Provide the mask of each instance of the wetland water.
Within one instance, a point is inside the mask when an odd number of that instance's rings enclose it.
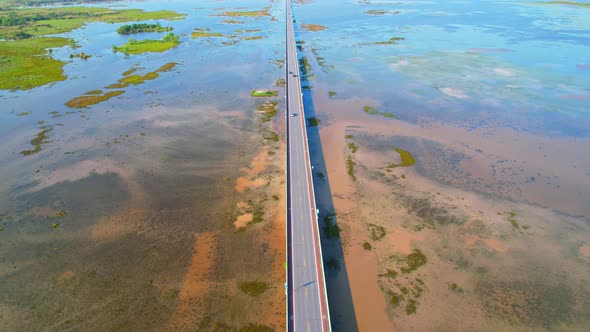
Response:
[[[300,1],[294,2],[297,36],[306,84],[305,101],[319,121],[311,148],[315,166],[320,211],[333,210],[340,232],[322,239],[334,330],[378,331],[403,330],[587,330],[590,323],[590,154],[590,119],[587,106],[590,101],[590,8],[557,4],[493,1]],[[281,62],[284,57],[284,2],[269,1],[106,2],[89,6],[153,10],[170,9],[188,15],[181,20],[157,22],[172,27],[182,43],[164,52],[127,55],[112,50],[131,39],[159,39],[166,33],[116,34],[119,24],[93,22],[62,36],[74,39],[80,48],[67,46],[53,50],[52,57],[65,62],[66,80],[24,91],[0,90],[0,317],[5,330],[73,329],[178,330],[284,329],[284,229],[283,164],[280,120],[273,119],[272,105],[250,97],[251,90],[272,88],[283,73]],[[104,97],[108,91],[125,91],[88,108],[71,108],[63,104],[82,95]],[[268,16],[218,16],[227,11],[256,11],[268,8]],[[346,319],[352,310],[339,297],[349,285],[356,322]],[[86,60],[68,57],[81,52],[92,56]],[[112,89],[106,88],[121,81],[135,82]]]
[[[161,2],[161,1],[99,3],[91,6],[119,9],[172,10],[186,15],[185,19],[146,21],[172,27],[181,44],[164,52],[129,55],[113,52],[112,46],[123,45],[129,39],[161,39],[165,33],[117,34],[116,29],[123,24],[91,23],[60,36],[75,39],[78,49],[68,46],[53,50],[52,57],[67,62],[63,70],[69,79],[24,91],[0,91],[0,245],[0,330],[122,329],[127,330],[198,329],[254,327],[284,329],[283,294],[284,229],[276,217],[281,189],[281,144],[265,138],[274,122],[260,122],[257,109],[262,100],[250,97],[250,90],[271,88],[282,75],[279,62],[284,58],[284,8],[280,3],[253,1],[210,2],[206,1]],[[71,108],[63,104],[86,93],[92,97],[102,92],[96,90],[125,92],[86,108]],[[233,223],[238,213],[254,209],[257,224],[237,230]],[[250,11],[267,9],[267,16],[220,16],[225,11]],[[212,38],[190,38],[195,28],[221,33]],[[126,78],[134,83],[108,90],[108,86]],[[245,175],[255,183],[236,188],[236,183]],[[81,52],[91,56],[88,60],[68,57]],[[249,285],[259,285],[257,293],[242,291]],[[271,241],[265,237],[280,234]]]
[[[590,9],[587,4],[490,1],[298,1],[293,11],[299,28],[297,38],[310,88],[304,100],[320,123],[318,139],[312,143],[318,191],[329,187],[331,195],[318,204],[322,212],[333,208],[340,231],[340,240],[323,239],[331,308],[336,330],[353,330],[345,320],[351,308],[339,308],[338,289],[349,283],[360,331],[417,330],[584,330],[589,328],[590,264],[590,155],[586,152],[590,146],[590,70]]]

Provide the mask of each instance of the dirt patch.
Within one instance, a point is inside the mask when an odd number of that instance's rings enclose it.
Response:
[[[245,214],[238,216],[234,223],[235,227],[239,229],[240,228],[246,227],[253,219],[253,214],[251,213],[245,213]]]
[[[582,246],[581,246],[579,250],[580,253],[583,257],[588,258],[590,259],[590,245],[586,244]]]
[[[489,239],[484,239],[483,242],[490,248],[498,252],[503,253],[507,252],[508,250],[508,246],[507,248],[506,244],[495,238],[487,238]]]
[[[236,182],[235,188],[238,193],[242,193],[248,188],[260,188],[268,182],[261,178],[256,178],[255,176],[264,171],[267,167],[269,163],[268,148],[263,148],[253,159],[250,164],[248,168],[242,168],[242,170],[246,175],[238,178]]]
[[[203,233],[195,234],[195,238],[193,254],[190,265],[182,282],[179,294],[179,304],[174,314],[171,324],[171,329],[182,329],[197,326],[197,322],[201,319],[205,311],[205,300],[212,284],[211,275],[212,270],[215,259],[214,252],[215,252],[216,236],[214,232],[205,232]]]

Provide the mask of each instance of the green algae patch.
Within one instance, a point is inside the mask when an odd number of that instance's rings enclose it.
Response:
[[[238,283],[238,289],[249,296],[256,297],[264,293],[269,287],[267,283],[262,281],[243,281]]]
[[[262,9],[264,10],[248,11],[229,11],[221,13],[221,16],[240,17],[257,17],[270,16],[268,9]]]
[[[151,52],[156,53],[160,53],[180,45],[179,36],[169,33],[162,38],[162,40],[153,40],[149,39],[140,41],[130,38],[127,43],[119,47],[113,46],[113,51],[117,52],[121,52],[128,55],[133,53],[133,55]]]
[[[394,148],[395,151],[399,153],[401,161],[399,164],[391,164],[386,168],[405,167],[409,167],[415,164],[415,160],[411,153],[405,150],[398,148]]]
[[[573,1],[542,1],[544,2],[538,1],[540,2],[534,2],[531,4],[542,5],[564,5],[577,7],[590,8],[590,3],[577,2]]]
[[[320,124],[320,120],[314,117],[309,117],[311,118],[307,118],[309,128],[310,127],[314,127],[319,125]]]
[[[62,47],[69,44],[69,40],[64,38],[33,38],[29,39],[8,41],[0,41],[0,71],[2,75],[0,82],[0,89],[5,90],[27,90],[32,88],[67,79],[63,72],[64,62],[56,60],[50,57],[47,49]]]
[[[42,146],[47,143],[48,143],[48,138],[49,134],[53,131],[53,127],[42,127],[40,132],[30,141],[30,143],[34,148],[31,150],[25,150],[20,152],[22,155],[27,156],[38,153],[42,150]]]
[[[78,97],[72,99],[65,103],[65,105],[71,108],[86,108],[92,105],[94,105],[110,99],[114,97],[118,96],[126,92],[122,90],[118,90],[116,91],[110,91],[104,94],[100,95],[85,95]]]
[[[326,29],[327,29],[327,27],[322,25],[312,24],[302,24],[301,27],[306,30],[314,32],[322,31]]]
[[[16,114],[16,115],[20,117],[27,116],[31,114],[30,112],[23,112]]]
[[[34,8],[4,9],[0,9],[0,19],[6,22],[0,30],[0,39],[9,39],[28,38],[32,36],[39,36],[69,32],[79,28],[87,23],[94,22],[99,22],[114,23],[160,19],[173,20],[184,18],[186,15],[167,10],[148,12],[138,9],[113,10],[113,9],[93,7],[72,7],[46,8],[42,7]],[[15,20],[9,19],[12,17],[16,18]]]
[[[375,42],[372,44],[379,45],[391,45],[398,44],[399,41],[405,40],[405,38],[401,37],[393,37],[386,41],[383,41]]]
[[[251,96],[254,97],[274,97],[278,95],[278,91],[274,90],[265,90],[257,89],[259,90],[254,90],[251,92]]]

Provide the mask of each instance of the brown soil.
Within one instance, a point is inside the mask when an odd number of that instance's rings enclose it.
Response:
[[[579,250],[580,253],[586,258],[590,258],[590,245],[586,244],[582,246],[581,246]]]
[[[179,304],[171,321],[170,325],[171,329],[176,330],[198,326],[197,324],[202,317],[206,309],[204,305],[210,287],[214,280],[211,273],[215,259],[214,252],[215,254],[216,235],[212,232],[203,232],[205,233],[195,234],[195,241],[193,254],[190,265],[184,278],[181,287],[179,295]]]
[[[234,223],[235,227],[239,229],[239,228],[246,227],[253,219],[253,214],[251,213],[245,213],[245,214],[238,216]]]

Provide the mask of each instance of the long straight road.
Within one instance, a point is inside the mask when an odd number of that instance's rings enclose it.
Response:
[[[296,46],[290,0],[286,0],[286,69],[287,113],[287,221],[288,279],[288,331],[320,331],[327,332],[331,329],[322,258],[320,238],[316,210],[306,128],[306,120],[303,105]]]

